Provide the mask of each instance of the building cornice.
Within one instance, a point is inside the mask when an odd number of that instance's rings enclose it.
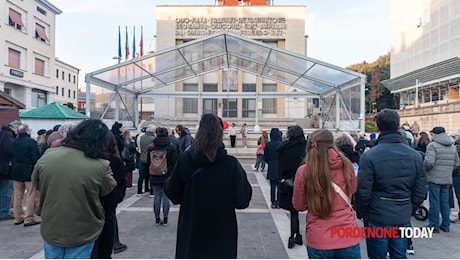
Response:
[[[77,70],[79,73],[80,69],[72,65],[61,60],[56,57],[55,61],[58,63],[60,63],[67,66]]]
[[[47,8],[51,11],[56,15],[57,14],[61,14],[62,12],[62,11],[52,4],[46,0],[37,0],[35,1],[41,4]]]

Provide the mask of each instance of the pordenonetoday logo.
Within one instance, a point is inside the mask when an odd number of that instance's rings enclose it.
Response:
[[[389,228],[383,227],[354,227],[356,228],[348,227],[340,227],[336,228],[331,228],[331,238],[395,238],[432,238],[432,236],[434,229],[433,227],[393,227]]]

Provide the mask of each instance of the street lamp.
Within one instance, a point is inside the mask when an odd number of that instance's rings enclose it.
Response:
[[[115,113],[114,118],[115,116],[115,121],[119,121],[119,103],[120,101],[118,95],[118,90],[120,83],[120,66],[118,66],[118,80],[117,85],[118,85],[115,89],[115,94],[114,92],[115,98]],[[115,56],[111,59],[115,59],[119,62],[117,63],[120,64],[121,58],[122,57]]]
[[[376,105],[376,102],[372,102],[371,105],[371,109],[370,113],[372,114],[373,113],[374,105]]]

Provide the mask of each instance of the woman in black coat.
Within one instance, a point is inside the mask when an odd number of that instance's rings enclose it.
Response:
[[[267,143],[264,152],[264,159],[268,164],[267,179],[271,180],[270,181],[271,191],[271,208],[279,208],[280,190],[280,185],[277,172],[278,168],[278,154],[276,151],[278,147],[282,144],[282,138],[281,133],[278,128],[272,128],[270,132],[270,142]]]
[[[287,136],[288,140],[283,142],[278,149],[278,176],[279,180],[295,179],[296,169],[303,163],[306,153],[306,142],[303,130],[299,125],[288,126]],[[281,186],[280,207],[290,211],[291,219],[290,223],[291,229],[291,234],[288,241],[288,248],[293,248],[295,244],[303,245],[302,237],[299,230],[299,220],[298,211],[292,206],[293,187],[290,189],[284,189],[283,183]]]
[[[116,207],[123,199],[125,195],[126,187],[125,168],[123,162],[120,157],[117,146],[116,139],[113,137],[112,143],[108,145],[112,147],[110,150],[111,154],[105,154],[103,158],[109,160],[114,179],[117,181],[117,185],[114,190],[105,196],[101,197],[101,203],[104,209],[105,222],[101,234],[95,242],[91,256],[94,259],[110,259],[113,250],[115,237],[118,241],[118,232],[116,214]]]
[[[235,209],[243,209],[248,207],[252,196],[252,189],[247,179],[246,173],[236,158],[227,154],[222,144],[223,132],[223,125],[221,119],[212,114],[204,114],[201,119],[194,143],[190,149],[182,153],[170,177],[165,184],[165,192],[174,204],[181,204],[179,215],[175,258],[237,258],[237,246],[238,230]]]

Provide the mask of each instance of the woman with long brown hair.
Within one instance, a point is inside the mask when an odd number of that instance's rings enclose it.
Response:
[[[182,153],[173,170],[169,179],[165,181],[164,191],[174,204],[180,204],[176,246],[176,258],[237,258],[238,232],[235,209],[243,209],[249,206],[252,195],[252,189],[247,179],[246,173],[236,158],[227,154],[222,143],[223,139],[223,124],[220,118],[213,114],[204,114],[201,118],[194,142],[190,148]]]
[[[292,203],[295,208],[300,211],[308,210],[306,224],[306,238],[307,250],[309,258],[360,258],[360,249],[359,245],[360,237],[340,237],[332,230],[352,230],[359,229],[350,202],[352,194],[356,192],[357,182],[351,161],[335,147],[333,135],[329,130],[321,129],[310,133],[307,143],[306,163],[298,168],[295,179]]]

